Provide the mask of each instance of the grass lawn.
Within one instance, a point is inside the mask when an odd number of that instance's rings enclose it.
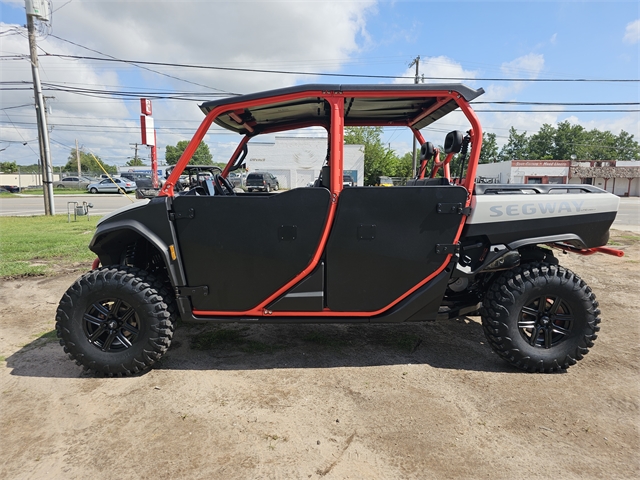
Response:
[[[85,189],[58,188],[54,188],[53,191],[54,195],[63,194],[88,194],[89,192]],[[38,189],[25,189],[20,192],[21,194],[30,195],[43,195],[42,187]]]
[[[21,276],[44,275],[55,272],[56,265],[68,265],[78,262],[86,262],[89,267],[91,262],[96,255],[87,248],[94,232],[99,216],[91,216],[88,221],[86,217],[79,217],[77,222],[67,223],[67,214],[63,215],[24,217],[0,217],[0,278]]]

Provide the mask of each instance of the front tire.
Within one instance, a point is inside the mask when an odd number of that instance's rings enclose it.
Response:
[[[172,299],[165,300],[160,292],[164,291],[162,282],[144,270],[120,265],[121,266],[102,267],[87,273],[78,279],[62,297],[56,315],[56,331],[65,352],[78,364],[90,371],[108,376],[128,376],[148,370],[165,354],[170,345],[174,329],[168,306]]]
[[[582,359],[597,338],[600,311],[594,294],[586,283],[570,270],[559,266],[541,262],[535,262],[518,267],[504,273],[495,280],[486,295],[481,310],[482,322],[485,335],[494,352],[512,365],[530,372],[552,372],[565,369]]]
[[[97,194],[98,192],[97,188],[94,187],[90,189],[90,193],[93,194]]]

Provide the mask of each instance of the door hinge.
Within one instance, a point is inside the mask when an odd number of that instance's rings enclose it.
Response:
[[[458,243],[456,244],[436,244],[435,248],[436,254],[453,254],[458,252],[459,250],[460,244]]]
[[[187,212],[171,212],[169,213],[169,217],[170,221],[173,221],[177,219],[187,218],[192,219],[195,217],[195,212],[193,208],[189,208]]]
[[[459,214],[468,216],[471,212],[471,207],[465,207],[460,203],[438,203],[436,209],[437,213],[448,214]]]
[[[194,287],[185,286],[181,287],[177,287],[176,290],[178,296],[189,296],[193,297],[204,296],[208,296],[209,290],[209,286],[202,286]]]

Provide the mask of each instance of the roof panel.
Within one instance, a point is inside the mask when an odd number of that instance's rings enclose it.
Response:
[[[328,93],[343,95],[345,99],[345,121],[352,125],[362,121],[362,125],[383,123],[396,124],[404,124],[430,107],[437,101],[437,92],[457,92],[467,101],[473,100],[483,93],[483,89],[475,90],[460,84],[375,85],[348,85],[310,84],[204,102],[200,107],[205,114],[219,106],[229,105],[229,111],[221,115],[215,120],[217,124],[227,129],[243,134],[251,132],[258,133],[262,130],[286,129],[291,126],[302,124],[315,123],[319,125],[329,125],[330,113],[324,100],[320,96]],[[455,101],[450,101],[422,120],[416,127],[422,128],[457,108]],[[289,94],[303,97],[283,101]],[[248,108],[237,108],[244,104],[259,103]],[[407,96],[407,92],[415,92],[415,95]],[[309,97],[304,97],[305,92],[309,92]],[[398,96],[394,96],[392,92],[398,92]],[[275,99],[272,104],[268,99]]]

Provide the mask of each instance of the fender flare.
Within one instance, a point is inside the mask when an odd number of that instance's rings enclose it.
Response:
[[[516,250],[521,247],[530,245],[555,243],[560,242],[570,243],[582,249],[587,248],[587,246],[584,241],[579,235],[573,234],[558,234],[560,235],[555,235],[536,237],[532,237],[518,240],[506,245],[511,250]]]
[[[162,256],[170,280],[173,286],[185,285],[185,277],[179,262],[172,261],[169,246],[158,235],[136,220],[127,219],[122,221],[110,222],[102,227],[99,224],[88,248],[97,255],[103,265],[118,263],[120,259],[114,259],[108,248],[102,248],[101,241],[111,234],[120,235],[124,235],[128,233],[142,237],[155,247]],[[115,248],[120,253],[124,245],[119,245],[120,248]]]

